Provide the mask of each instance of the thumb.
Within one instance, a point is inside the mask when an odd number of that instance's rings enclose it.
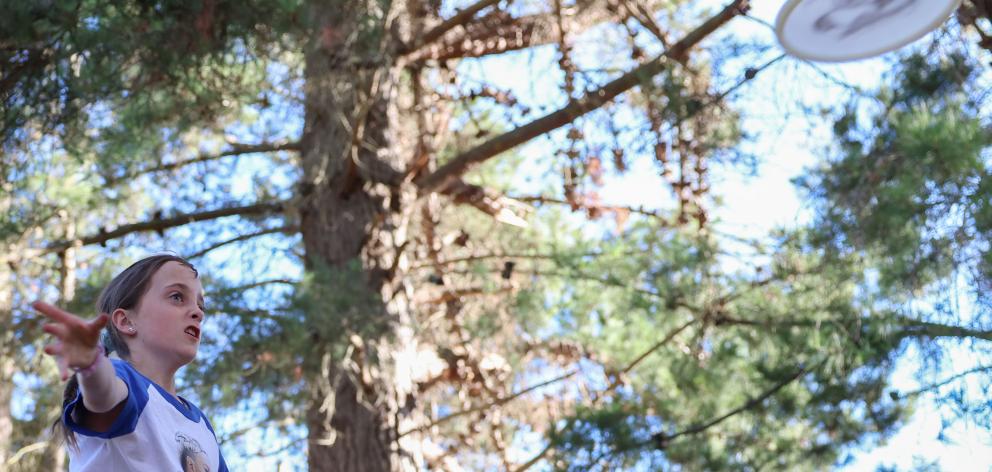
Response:
[[[91,321],[89,324],[90,329],[95,332],[98,332],[104,328],[107,324],[109,320],[109,316],[105,313],[101,313],[98,317]]]

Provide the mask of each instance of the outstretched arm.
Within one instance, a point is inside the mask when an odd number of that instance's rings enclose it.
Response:
[[[117,377],[113,365],[106,356],[99,341],[100,333],[108,321],[108,317],[105,313],[92,320],[88,321],[52,305],[39,301],[32,304],[35,309],[52,321],[43,326],[43,330],[57,339],[43,349],[46,353],[55,357],[63,382],[70,377],[70,369],[77,378],[83,397],[83,405],[88,411],[98,415],[106,413],[116,416],[112,409],[127,398],[128,390],[124,381]],[[94,418],[101,425],[109,419],[111,424],[114,418]]]

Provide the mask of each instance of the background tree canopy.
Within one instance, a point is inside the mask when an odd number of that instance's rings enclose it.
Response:
[[[769,38],[738,37],[727,24],[754,23],[745,0],[703,4],[681,0],[421,1],[176,0],[154,2],[52,0],[4,3],[0,27],[2,119],[0,173],[0,465],[9,470],[63,469],[66,455],[46,429],[58,415],[61,391],[31,300],[47,298],[88,317],[101,286],[133,260],[166,249],[192,259],[204,277],[210,315],[198,361],[181,372],[180,383],[212,417],[232,468],[258,463],[321,470],[818,470],[843,464],[855,448],[872,447],[894,434],[924,398],[933,398],[957,413],[950,419],[990,426],[992,220],[989,145],[989,13],[983,2],[966,1],[945,27],[891,60],[877,90],[854,87],[822,68],[783,57]],[[759,171],[764,161],[753,145],[762,137],[744,124],[778,110],[746,100],[756,89],[781,86],[784,70],[845,95],[817,109],[785,92],[803,120],[832,122],[834,135],[817,166],[797,181],[815,215],[806,223],[751,241],[721,227],[712,212],[721,206],[720,175]],[[639,172],[656,173],[664,184],[633,207],[602,200],[600,189]],[[890,385],[898,362],[918,362],[920,389],[905,392]]]

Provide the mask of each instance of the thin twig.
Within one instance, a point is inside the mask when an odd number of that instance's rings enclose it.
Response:
[[[810,371],[804,366],[800,366],[797,371],[766,390],[759,396],[748,400],[748,401],[724,414],[712,419],[677,432],[672,434],[658,433],[654,434],[650,440],[640,443],[637,447],[644,447],[653,444],[657,445],[660,449],[664,449],[673,440],[680,437],[700,433],[722,422],[731,417],[753,408],[759,405],[783,388],[795,381]]]
[[[633,18],[646,29],[655,36],[664,47],[669,47],[669,40],[652,17],[651,12],[647,11],[637,0],[625,0],[623,3],[628,7],[628,11]]]
[[[553,443],[549,441],[548,445],[536,455],[513,471],[516,472],[524,472],[533,466],[547,454],[553,447]]]
[[[279,278],[275,279],[262,280],[238,286],[222,288],[220,291],[222,293],[239,292],[268,285],[288,285],[292,286],[301,283],[297,280]]]
[[[982,365],[954,375],[939,382],[922,387],[916,390],[905,393],[899,394],[899,398],[908,398],[923,394],[940,388],[963,377],[976,373],[992,370],[992,365]]]
[[[242,241],[269,234],[278,233],[288,233],[298,231],[298,227],[290,225],[282,227],[266,229],[262,231],[243,235],[214,244],[204,249],[186,257],[186,259],[192,260],[201,257],[210,252],[226,245]]]
[[[438,264],[442,266],[447,266],[459,263],[472,262],[490,259],[527,259],[552,260],[570,257],[591,257],[595,258],[609,256],[628,256],[642,253],[642,251],[625,251],[621,253],[606,253],[599,251],[594,252],[576,253],[548,253],[544,254],[524,253],[489,253],[446,259],[439,261]],[[434,266],[433,262],[412,264],[410,269],[420,269]]]
[[[553,384],[571,377],[578,373],[580,370],[572,370],[560,376],[539,383],[526,388],[518,392],[505,397],[498,398],[492,402],[456,412],[441,418],[428,424],[416,427],[400,433],[398,437],[402,437],[410,433],[426,430],[440,425],[458,417],[473,413],[487,410],[494,407],[502,405],[530,392],[543,387]]]
[[[693,318],[673,330],[661,340],[643,353],[618,372],[621,374],[627,374],[646,358],[663,346],[672,340],[672,339],[697,321],[697,319]],[[619,384],[620,380],[619,374],[611,385],[612,388]]]
[[[646,209],[642,206],[635,207],[603,204],[597,204],[593,207],[606,211],[625,210],[629,212],[660,219],[662,223],[668,224],[667,218],[658,211]],[[539,195],[534,196],[516,196],[510,197],[516,200],[527,203],[566,205],[572,206],[574,203],[554,197]]]
[[[274,152],[281,151],[300,151],[300,144],[297,140],[292,142],[246,144],[236,143],[231,145],[229,149],[216,154],[212,154],[200,155],[194,158],[163,164],[143,169],[136,170],[123,175],[112,177],[108,179],[107,184],[112,185],[119,181],[124,180],[131,179],[144,174],[174,170],[184,166],[199,163],[220,159],[226,157],[246,154]]]

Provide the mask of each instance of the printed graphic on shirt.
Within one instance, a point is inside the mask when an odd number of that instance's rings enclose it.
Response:
[[[179,446],[179,459],[183,472],[211,472],[208,462],[208,457],[198,441],[181,433],[177,433],[175,438]]]

